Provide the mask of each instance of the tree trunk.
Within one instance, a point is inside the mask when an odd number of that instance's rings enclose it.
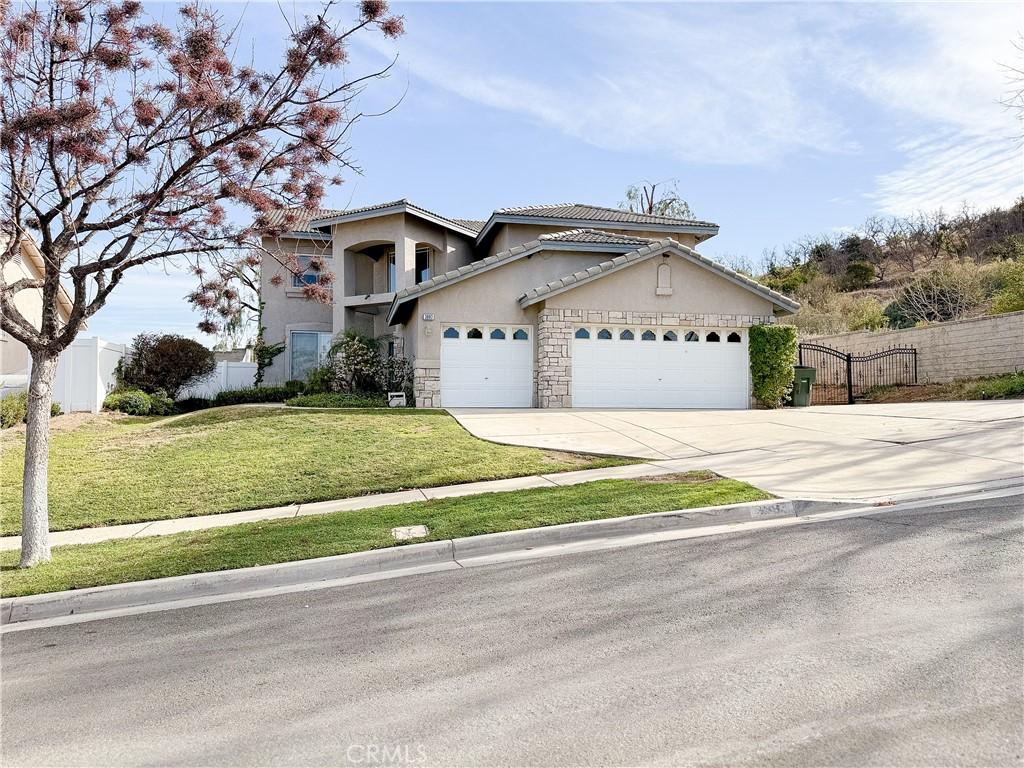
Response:
[[[26,568],[51,559],[48,531],[48,467],[52,390],[59,357],[48,352],[33,352],[29,385],[23,487],[21,556],[19,567]]]

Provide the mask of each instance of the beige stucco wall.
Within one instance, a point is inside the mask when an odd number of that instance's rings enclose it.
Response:
[[[545,305],[551,308],[599,308],[640,312],[672,312],[702,314],[720,313],[734,315],[772,315],[771,302],[677,255],[668,257],[657,256],[547,299]],[[670,267],[672,295],[657,295],[658,269],[662,263]]]
[[[1024,311],[1006,314],[932,325],[920,328],[875,332],[865,331],[814,337],[801,337],[801,340],[813,341],[848,353],[865,354],[896,346],[909,346],[917,349],[918,383],[943,383],[957,379],[1024,371]]]
[[[417,361],[427,365],[439,364],[440,350],[440,336],[445,323],[466,322],[495,324],[500,323],[534,325],[538,307],[520,308],[518,298],[527,291],[555,279],[606,260],[611,254],[556,251],[545,251],[526,257],[474,276],[420,298],[413,310],[415,318],[422,318],[423,313],[432,313],[436,319],[432,321],[410,320],[406,349],[415,350]]]
[[[575,228],[569,225],[497,224],[497,231],[488,249],[488,255],[493,255],[517,245],[535,240],[542,234],[564,231]],[[644,231],[616,228],[613,224],[599,225],[595,223],[591,228],[633,236],[659,240],[669,237],[688,247],[696,247],[696,236],[690,233],[657,231]]]
[[[266,344],[287,343],[289,333],[293,330],[313,330],[330,332],[332,328],[332,305],[304,298],[301,288],[292,288],[291,273],[275,265],[271,257],[264,256],[264,267],[261,271],[261,290],[264,303],[263,318]],[[263,247],[277,252],[310,255],[326,252],[331,270],[336,274],[337,270],[330,256],[329,243],[291,238],[264,238]],[[264,382],[268,384],[281,384],[289,378],[288,363],[289,354],[287,349],[276,357],[265,373]],[[271,282],[275,273],[282,276],[282,285],[275,285]]]

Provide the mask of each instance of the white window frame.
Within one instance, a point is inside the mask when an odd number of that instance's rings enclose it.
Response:
[[[295,348],[294,337],[297,334],[315,334],[317,337],[317,360],[314,367],[322,365],[326,359],[330,349],[332,338],[332,333],[313,330],[294,329],[289,331],[287,348],[288,356],[287,360],[288,372],[288,380],[297,380],[298,378],[294,369],[294,361],[293,357]],[[302,381],[308,374],[308,372],[303,375]]]

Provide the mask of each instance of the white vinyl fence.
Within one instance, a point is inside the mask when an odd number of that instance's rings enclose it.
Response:
[[[179,394],[179,399],[194,397],[211,398],[222,390],[246,388],[253,386],[258,364],[254,362],[232,362],[222,361],[217,363],[216,369],[210,376],[190,386]]]
[[[117,386],[114,373],[118,363],[126,353],[126,345],[108,342],[97,337],[77,338],[61,355],[54,384],[53,400],[60,403],[64,412],[86,412],[99,413],[106,395]],[[213,374],[181,392],[178,398],[195,397],[211,398],[221,390],[253,387],[257,364],[253,362],[223,362],[218,362]],[[21,374],[3,376],[0,382],[0,396],[26,390],[28,385],[28,370]]]
[[[60,356],[54,387],[53,400],[60,403],[64,412],[89,412],[96,413],[101,409],[104,398],[116,386],[114,372],[118,362],[124,355],[126,346],[105,341],[97,337],[77,338]]]

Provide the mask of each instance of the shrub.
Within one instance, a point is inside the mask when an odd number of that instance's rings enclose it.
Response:
[[[125,389],[113,392],[106,397],[103,403],[103,408],[128,414],[141,416],[150,414],[152,406],[152,400],[148,394],[138,389]]]
[[[750,330],[749,353],[753,395],[760,403],[769,408],[779,408],[792,389],[794,374],[793,368],[797,359],[797,331],[794,326],[782,325],[755,325]]]
[[[995,399],[1018,398],[1024,397],[1024,372],[1017,373],[994,377],[973,384],[968,387],[967,394],[970,399]]]
[[[1001,263],[998,268],[998,279],[997,288],[993,296],[993,302],[990,310],[990,314],[999,314],[1024,310],[1024,259]]]
[[[212,407],[213,402],[210,398],[194,397],[190,397],[175,402],[175,408],[180,413],[188,413]]]
[[[151,406],[150,411],[150,415],[169,415],[175,413],[175,404],[173,399],[168,396],[166,392],[159,390],[150,395]]]
[[[26,421],[28,409],[28,397],[27,392],[16,392],[0,398],[0,428],[9,428]],[[55,401],[51,405],[51,418],[61,415],[62,411],[60,403]]]
[[[283,402],[296,394],[283,386],[276,386],[274,387],[252,387],[233,390],[224,390],[216,394],[213,399],[213,406],[220,406],[255,403]]]
[[[849,330],[877,330],[889,327],[889,319],[886,315],[881,304],[875,299],[867,297],[852,300],[846,311],[846,322]]]
[[[296,395],[301,394],[306,391],[306,383],[300,380],[290,380],[285,382],[284,387],[288,390],[294,392]]]
[[[337,362],[335,356],[331,356],[321,365],[314,368],[309,372],[306,383],[296,382],[302,386],[294,392],[297,395],[305,393],[312,394],[336,391],[338,387]]]
[[[297,407],[322,408],[364,408],[387,407],[387,397],[378,393],[318,393],[304,395],[292,398],[286,401],[286,405]]]
[[[212,352],[194,340],[176,335],[140,334],[133,340],[130,351],[124,360],[120,373],[120,382],[127,388],[138,389],[148,393],[155,393],[161,390],[172,398],[189,385],[206,377],[214,371],[216,363]]]
[[[949,264],[915,277],[901,287],[895,299],[899,312],[907,318],[911,324],[949,321],[964,318],[978,307],[983,298],[982,282],[977,266],[972,263]]]
[[[0,428],[10,428],[25,421],[27,414],[27,407],[28,401],[27,392],[16,392],[0,398]]]
[[[381,391],[381,368],[383,361],[380,351],[380,343],[376,338],[351,330],[346,332],[330,349],[331,358],[336,362],[336,373],[339,389],[348,392],[358,392]]]
[[[860,290],[868,287],[875,281],[875,268],[872,264],[864,262],[852,262],[847,265],[845,274],[841,282],[842,289],[846,291]]]

